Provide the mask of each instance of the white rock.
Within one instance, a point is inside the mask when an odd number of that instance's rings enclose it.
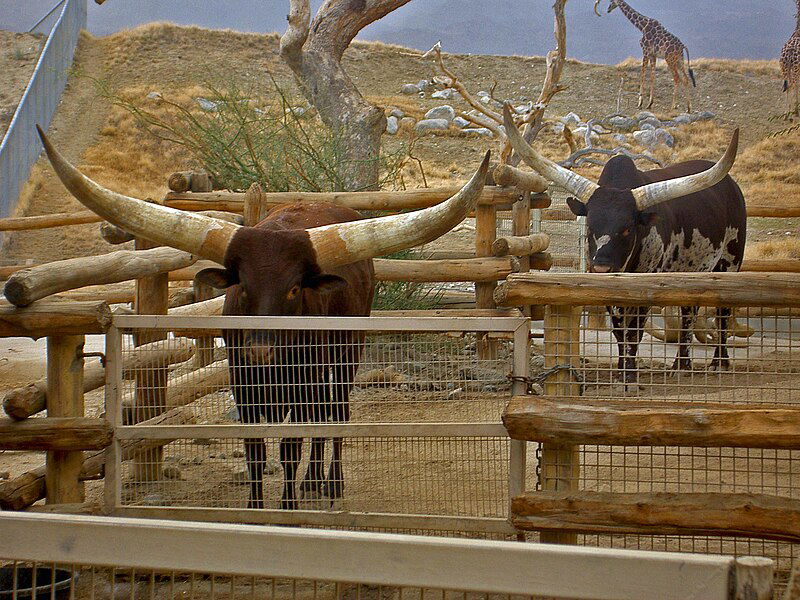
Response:
[[[462,117],[458,116],[453,119],[453,124],[460,128],[465,128],[470,126],[471,122],[466,119]]]
[[[449,105],[442,105],[430,109],[425,115],[424,119],[445,119],[449,122],[454,120],[456,116],[456,113],[453,107]]]
[[[429,131],[445,131],[449,129],[449,121],[446,119],[424,119],[417,122],[415,128],[418,133],[423,133]]]
[[[487,128],[466,128],[462,130],[466,133],[472,133],[480,136],[487,137],[493,137],[493,133]]]
[[[402,84],[400,91],[401,94],[417,94],[421,92],[420,88],[415,84]]]
[[[210,112],[218,111],[218,103],[201,97],[199,97],[194,99],[199,105],[202,110]]]
[[[452,88],[445,88],[447,89],[440,90],[432,93],[431,96],[432,98],[441,99],[446,99],[444,100],[450,99],[455,95],[456,91]]]
[[[581,123],[580,117],[574,112],[570,112],[559,120],[564,124],[568,125],[575,126]]]
[[[399,128],[399,122],[397,116],[392,115],[387,118],[386,129],[386,133],[390,135],[394,135],[398,132]]]

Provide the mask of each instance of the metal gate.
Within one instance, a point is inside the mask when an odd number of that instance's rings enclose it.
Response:
[[[510,440],[499,418],[510,395],[523,393],[529,369],[529,321],[521,317],[280,317],[203,317],[117,316],[107,338],[107,413],[117,432],[106,466],[106,508],[115,515],[402,530],[450,531],[503,535],[516,533],[507,521],[509,498],[525,489],[525,444]],[[232,398],[226,352],[219,335],[222,328],[268,335],[277,355],[291,358],[292,369],[275,370],[270,377],[282,382],[250,382],[262,404],[270,402],[262,390],[303,385],[286,373],[300,367],[330,374],[308,394],[306,409],[295,408],[266,422],[242,414]],[[304,473],[309,473],[309,438],[324,438],[326,460],[334,437],[343,437],[344,496],[333,502],[310,491],[294,511],[278,509],[284,471],[276,459],[281,438],[304,438],[303,459],[298,470],[298,488]],[[249,482],[243,440],[263,437],[266,443],[264,486],[265,509],[247,509]],[[332,422],[311,416],[327,386],[332,397],[357,365],[348,422]],[[195,355],[189,360],[170,365],[170,348],[186,347],[186,335],[194,338]]]

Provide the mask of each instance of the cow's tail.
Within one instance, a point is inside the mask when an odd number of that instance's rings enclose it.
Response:
[[[693,87],[697,88],[696,87],[696,82],[693,69],[692,70],[690,60],[688,48],[684,47],[684,51],[686,55],[688,73],[692,83]]]

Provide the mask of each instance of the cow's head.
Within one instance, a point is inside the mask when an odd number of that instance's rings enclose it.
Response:
[[[595,272],[623,272],[635,253],[643,236],[657,218],[651,208],[661,203],[703,190],[716,184],[724,178],[734,163],[738,145],[738,128],[734,133],[725,155],[712,167],[700,173],[645,185],[632,189],[618,189],[607,186],[601,186],[539,155],[522,137],[514,124],[510,109],[507,104],[504,108],[504,123],[507,135],[514,149],[526,163],[547,179],[562,187],[575,196],[566,201],[574,214],[587,217],[589,244],[590,269]]]
[[[351,221],[307,229],[290,231],[267,227],[248,227],[131,198],[104,188],[83,175],[62,157],[39,128],[45,149],[56,173],[70,192],[85,205],[108,221],[135,235],[215,261],[225,268],[201,271],[200,279],[216,287],[238,286],[236,301],[241,309],[238,314],[259,315],[298,315],[304,290],[313,289],[323,294],[346,284],[343,279],[327,272],[332,269],[423,244],[439,237],[461,222],[476,205],[486,179],[489,157],[488,151],[479,169],[461,190],[444,202],[423,210],[384,217]]]

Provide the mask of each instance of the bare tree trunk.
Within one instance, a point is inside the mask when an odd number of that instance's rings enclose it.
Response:
[[[281,55],[295,75],[306,99],[317,109],[322,120],[336,135],[342,145],[343,164],[341,173],[347,191],[376,189],[378,183],[380,139],[386,124],[382,110],[366,101],[360,93],[341,65],[342,55],[354,37],[361,29],[411,0],[326,0],[311,24],[309,0],[290,0],[289,26],[281,39]]]

